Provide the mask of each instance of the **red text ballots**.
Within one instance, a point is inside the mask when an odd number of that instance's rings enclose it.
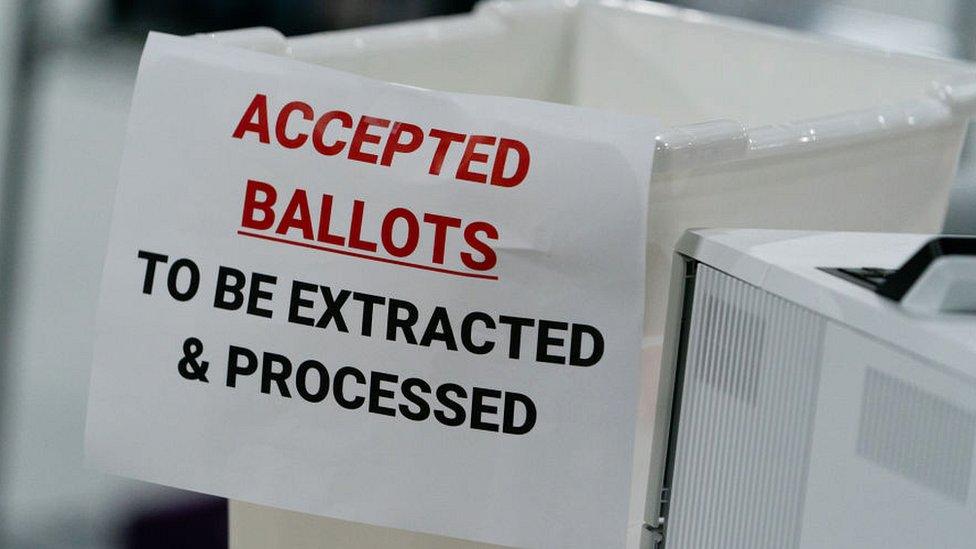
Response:
[[[379,207],[360,199],[340,200],[328,192],[312,196],[305,189],[299,188],[286,192],[267,182],[248,180],[245,187],[239,235],[400,266],[453,275],[487,279],[498,279],[490,271],[495,267],[498,257],[490,244],[500,236],[495,226],[486,221],[465,219],[437,212],[424,211],[416,212],[404,207]]]

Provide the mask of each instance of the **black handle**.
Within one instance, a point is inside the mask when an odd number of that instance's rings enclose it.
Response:
[[[876,292],[880,295],[896,301],[901,301],[915,283],[922,275],[932,262],[942,257],[956,255],[962,255],[969,256],[976,255],[976,237],[950,236],[943,236],[932,239],[928,242],[897,270],[887,275],[882,283],[877,287]]]

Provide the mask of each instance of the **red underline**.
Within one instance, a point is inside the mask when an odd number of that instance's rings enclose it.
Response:
[[[258,233],[254,233],[242,230],[237,230],[238,235],[291,245],[315,250],[328,252],[411,268],[458,276],[491,280],[499,280],[497,275],[466,272],[430,266],[354,252],[338,248],[334,248],[306,242],[290,240]]]

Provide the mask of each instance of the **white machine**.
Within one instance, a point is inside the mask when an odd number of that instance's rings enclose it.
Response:
[[[661,495],[659,504],[649,505],[646,546],[670,549],[747,548],[976,548],[976,238],[895,234],[738,230],[697,230],[687,232],[677,246],[659,398],[659,440],[667,440],[665,466],[651,477],[652,493]]]

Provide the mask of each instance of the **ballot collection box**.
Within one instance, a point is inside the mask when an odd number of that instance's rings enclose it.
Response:
[[[706,226],[934,233],[940,230],[968,121],[976,109],[976,73],[972,64],[899,54],[818,39],[808,35],[646,2],[486,1],[469,14],[368,28],[287,38],[272,29],[248,29],[211,34],[201,38],[314,63],[378,79],[439,90],[519,97],[658,117],[668,127],[657,136],[648,204],[644,382],[650,402],[657,387],[673,248],[685,229]],[[236,549],[276,546],[287,547],[472,547],[476,545],[303,516],[231,502],[231,545]],[[638,449],[646,457],[651,486],[664,457],[664,434],[652,403],[641,413],[645,437]],[[658,495],[653,488],[648,498],[653,506]]]

